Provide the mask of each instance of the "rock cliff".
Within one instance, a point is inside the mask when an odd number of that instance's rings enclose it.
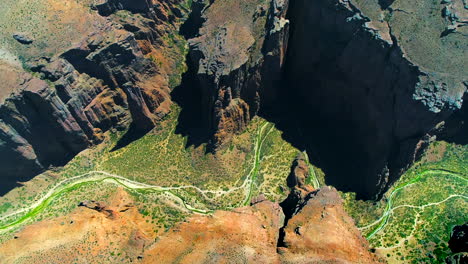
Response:
[[[10,92],[2,93],[0,112],[0,173],[5,180],[11,177],[11,181],[24,180],[51,166],[62,165],[79,152],[94,144],[101,142],[103,133],[111,129],[123,130],[131,126],[136,130],[145,132],[154,127],[158,120],[168,113],[171,104],[168,77],[170,72],[163,67],[171,62],[169,57],[163,62],[158,62],[155,58],[160,55],[166,44],[163,40],[172,32],[177,31],[181,18],[188,12],[183,7],[184,1],[148,1],[107,1],[94,5],[96,21],[101,21],[95,30],[61,54],[23,59],[23,70],[4,69],[5,76],[14,74],[15,83],[9,82],[2,85],[1,90]],[[15,68],[14,64],[4,68]]]
[[[275,81],[279,80],[287,46],[289,23],[285,18],[288,7],[288,1],[282,0],[265,1],[247,0],[239,1],[211,1],[209,5],[205,0],[205,6],[198,20],[204,21],[199,30],[198,36],[190,40],[190,54],[191,62],[201,89],[204,121],[210,129],[212,134],[211,148],[214,150],[228,140],[232,134],[243,130],[252,117],[258,113],[261,104],[260,100],[265,100],[264,104],[272,103],[271,99],[277,87]]]
[[[434,128],[462,107],[463,97],[467,90],[466,69],[462,63],[467,51],[457,43],[466,43],[465,11],[461,1],[432,4],[422,1],[412,4],[401,1],[350,1],[330,0],[310,1],[287,1],[215,1],[206,6],[200,14],[203,23],[196,37],[190,40],[192,64],[199,80],[202,97],[203,112],[212,134],[211,141],[214,149],[229,140],[229,135],[240,131],[253,116],[259,113],[280,123],[289,138],[299,147],[308,150],[327,174],[327,182],[342,190],[357,192],[359,198],[378,199],[398,177],[415,161],[436,132]],[[229,17],[226,12],[241,14]],[[452,33],[446,34],[446,29],[453,29]]]
[[[287,65],[287,82],[292,88],[286,92],[297,107],[301,119],[315,124],[315,126],[301,126],[302,130],[311,138],[305,138],[306,145],[315,150],[327,172],[329,183],[343,190],[357,192],[360,198],[378,198],[404,171],[418,156],[432,134],[431,130],[461,107],[466,89],[466,74],[449,64],[459,65],[464,52],[462,48],[449,47],[456,39],[440,40],[440,32],[433,29],[445,25],[439,13],[427,13],[427,2],[421,1],[410,5],[397,0],[386,7],[371,7],[372,3],[367,4],[362,1],[325,1],[295,1],[290,10],[290,15],[294,20]],[[437,60],[433,61],[427,59],[428,54],[435,54]],[[443,5],[437,4],[434,9],[444,9]],[[421,23],[432,23],[423,29]]]

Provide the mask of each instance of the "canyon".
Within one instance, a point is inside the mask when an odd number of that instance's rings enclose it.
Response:
[[[155,62],[166,44],[162,40],[176,30],[182,18],[191,13],[182,28],[189,39],[188,72],[183,85],[192,90],[184,98],[195,95],[188,104],[200,105],[190,110],[192,119],[198,120],[195,126],[206,128],[204,134],[210,150],[214,152],[229,140],[233,134],[242,131],[256,114],[270,119],[285,131],[285,136],[299,148],[307,150],[327,175],[327,182],[343,191],[354,191],[363,199],[377,199],[418,157],[435,135],[443,131],[443,122],[461,108],[467,84],[461,68],[447,67],[448,72],[442,72],[437,65],[459,64],[463,57],[457,58],[457,49],[436,63],[419,58],[415,47],[406,46],[400,24],[407,21],[374,20],[363,11],[395,17],[400,13],[389,6],[369,11],[358,1],[320,1],[312,3],[305,1],[222,1],[193,1],[191,12],[180,7],[182,2],[106,1],[93,7],[106,21],[76,46],[54,57],[41,57],[26,61],[23,66],[29,71],[9,70],[19,81],[2,90],[12,89],[12,93],[4,95],[1,107],[1,135],[2,175],[13,182],[27,179],[52,166],[61,166],[82,150],[100,142],[102,133],[111,129],[125,130],[131,127],[129,133],[142,134],[152,129],[169,110],[171,102],[167,65],[173,62]],[[137,14],[136,18],[116,20],[108,17],[121,9]],[[240,16],[228,16],[226,12],[235,12]],[[426,34],[428,30],[422,29],[417,36]],[[435,46],[433,52],[444,47]],[[343,165],[335,167],[336,160]],[[13,168],[8,164],[21,164]]]
[[[370,8],[359,1],[325,1],[272,1],[264,35],[255,34],[257,13],[253,15],[253,24],[249,34],[237,30],[236,38],[230,35],[228,26],[215,34],[211,24],[217,25],[222,9],[214,2],[202,16],[205,21],[197,38],[190,40],[192,59],[197,66],[196,75],[199,81],[204,114],[212,135],[210,142],[216,147],[228,140],[229,135],[244,128],[246,122],[258,113],[274,122],[286,132],[286,137],[300,148],[308,151],[327,174],[327,182],[341,190],[356,192],[361,199],[379,199],[389,187],[421,154],[437,133],[443,133],[443,123],[454,111],[460,111],[467,88],[466,75],[463,71],[463,58],[468,58],[462,47],[454,48],[438,56],[439,62],[425,61],[417,47],[406,46],[401,40],[408,37],[400,25],[419,26],[412,19],[405,16],[394,22],[390,18],[399,15],[401,10],[395,11],[390,6]],[[430,37],[437,43],[439,36],[425,28],[415,32],[416,37]],[[447,43],[438,43],[425,52],[439,53]],[[441,23],[442,18],[437,14],[424,19]],[[374,20],[363,11],[367,11],[374,16],[387,16],[387,19]],[[266,6],[258,5],[257,9],[249,6],[248,10],[266,10]],[[412,16],[421,17],[428,15],[419,10]],[[424,1],[418,1],[418,7],[425,7]],[[449,67],[451,63],[462,68]],[[233,43],[233,38],[240,43]]]
[[[23,69],[8,69],[7,65],[1,66],[7,70],[1,74],[16,82],[2,84],[1,91],[11,91],[2,95],[0,121],[1,127],[0,161],[2,180],[6,181],[2,188],[3,193],[15,185],[15,181],[24,181],[51,167],[63,165],[81,151],[102,141],[102,134],[111,129],[124,130],[131,126],[133,133],[146,133],[155,126],[158,121],[166,115],[170,107],[169,69],[174,63],[174,56],[166,56],[164,61],[156,63],[158,57],[162,57],[165,43],[162,38],[176,29],[180,19],[187,10],[183,9],[177,1],[159,3],[155,1],[149,7],[146,1],[139,1],[120,3],[120,1],[103,1],[105,2],[91,7],[97,10],[93,18],[97,25],[85,38],[64,52],[51,57],[46,56],[23,58]],[[135,17],[110,16],[124,8],[135,13]]]
[[[291,171],[287,180],[291,190],[288,198],[281,204],[269,201],[263,195],[253,198],[249,206],[241,207],[230,211],[220,210],[208,215],[195,214],[161,234],[153,230],[154,225],[149,222],[150,218],[140,210],[134,195],[131,195],[131,188],[138,188],[138,184],[129,184],[122,177],[120,184],[107,201],[83,200],[69,214],[32,224],[14,233],[14,238],[0,244],[0,261],[8,263],[20,263],[32,258],[37,263],[48,263],[53,260],[71,263],[75,261],[88,262],[95,261],[129,263],[135,262],[148,263],[215,263],[219,262],[232,263],[242,262],[251,263],[383,263],[381,259],[372,253],[367,242],[356,227],[351,217],[345,212],[342,199],[336,189],[327,186],[317,189],[306,184],[309,168],[302,157],[298,157],[291,167]],[[108,256],[106,252],[120,252]],[[25,249],[18,253],[17,248]]]
[[[57,0],[31,1],[31,6],[7,0],[8,4],[0,11],[0,67],[0,199],[0,214],[15,210],[20,212],[0,219],[6,231],[0,238],[0,262],[37,260],[39,264],[54,260],[75,261],[193,263],[219,262],[302,263],[382,263],[390,247],[384,235],[373,241],[364,239],[360,231],[374,234],[382,230],[397,208],[420,208],[411,221],[414,227],[427,228],[418,219],[426,208],[449,200],[455,210],[447,218],[463,218],[466,150],[458,145],[467,144],[468,86],[466,63],[468,59],[468,6],[465,0],[436,1],[358,0],[85,0],[81,2]],[[405,190],[432,181],[437,175],[448,182],[437,202],[406,198]],[[463,231],[467,225],[455,228],[451,242],[429,245],[437,258],[465,258],[448,255],[448,245],[456,255],[464,241]],[[41,196],[54,184],[97,172],[102,174],[99,182],[78,182],[49,197]],[[63,197],[74,197],[101,195],[102,200],[82,200],[79,206],[67,204]],[[426,243],[411,230],[410,238],[402,237],[396,243]],[[397,191],[409,203],[392,207]],[[12,208],[17,199],[36,207]],[[107,178],[111,176],[120,187],[115,191]],[[20,228],[7,230],[9,219]],[[392,260],[412,256],[393,254]],[[49,212],[50,208],[61,208],[60,213]],[[352,196],[355,208],[345,198]],[[24,253],[16,254],[16,248],[24,248]],[[24,219],[34,223],[21,226]]]

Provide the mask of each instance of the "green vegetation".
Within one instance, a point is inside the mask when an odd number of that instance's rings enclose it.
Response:
[[[445,78],[444,74],[449,73],[454,76],[462,77],[466,75],[466,71],[464,65],[464,60],[459,58],[466,58],[466,45],[461,44],[466,42],[466,29],[461,28],[457,34],[453,34],[443,37],[441,35],[450,23],[442,15],[442,10],[448,5],[442,1],[434,0],[419,0],[407,1],[399,0],[392,2],[391,6],[385,10],[382,10],[379,0],[352,0],[351,2],[361,10],[365,16],[370,18],[373,21],[371,26],[379,28],[385,33],[387,24],[391,27],[391,31],[410,60],[419,65],[424,65],[424,69],[429,71],[437,75],[441,78]],[[463,8],[461,7],[460,13],[463,13]]]
[[[237,204],[247,204],[252,196],[258,195],[260,191],[274,200],[279,200],[285,195],[276,191],[279,185],[285,186],[285,179],[288,173],[291,162],[298,151],[282,139],[281,134],[274,126],[259,118],[255,119],[243,133],[234,136],[231,145],[220,149],[216,154],[206,153],[205,146],[190,146],[186,147],[187,139],[175,133],[176,125],[176,119],[180,110],[176,105],[173,110],[157,129],[142,138],[119,150],[105,153],[96,169],[139,181],[161,186],[195,186],[204,190],[210,190],[205,197],[195,192],[191,194],[186,193],[181,195],[190,196],[194,195],[210,204],[212,209],[233,207]],[[253,183],[246,198],[245,193],[246,187],[245,182]],[[228,193],[228,198],[223,193]]]
[[[468,215],[468,146],[453,145],[443,142],[434,142],[424,158],[416,164],[390,189],[382,200],[375,204],[370,202],[356,201],[353,194],[344,194],[346,207],[363,233],[369,240],[372,247],[376,248],[376,252],[391,262],[420,263],[442,263],[450,253],[447,243],[450,236],[452,227],[466,222],[466,215]]]
[[[91,185],[100,186],[104,183],[112,182],[130,191],[143,194],[156,193],[156,194],[165,193],[178,199],[183,207],[189,211],[204,214],[208,211],[194,208],[186,204],[182,197],[176,194],[173,190],[156,186],[150,186],[142,185],[127,180],[123,178],[111,176],[105,173],[91,172],[83,175],[66,180],[60,184],[35,204],[31,209],[25,208],[25,214],[16,214],[9,217],[2,217],[0,223],[5,222],[8,224],[0,225],[0,230],[5,230],[18,225],[36,216],[43,211],[53,202],[57,203],[57,199],[72,192],[81,188],[86,185]],[[71,199],[66,199],[67,202],[63,204],[68,204],[72,201],[74,201],[76,205],[78,202],[75,197]],[[10,221],[10,218],[15,220]],[[21,215],[18,218],[17,215]]]
[[[121,186],[142,202],[139,206],[140,211],[157,224],[157,228],[167,229],[191,213],[205,213],[218,209],[228,209],[248,204],[251,198],[263,193],[270,199],[278,201],[284,199],[286,186],[285,181],[292,161],[299,151],[283,140],[281,133],[271,124],[259,118],[255,118],[245,132],[234,136],[231,145],[221,149],[215,154],[206,154],[204,145],[186,147],[187,138],[175,133],[179,107],[174,105],[171,113],[161,122],[160,126],[142,138],[117,151],[111,151],[121,135],[117,134],[109,134],[108,139],[103,145],[84,151],[63,168],[54,169],[35,178],[29,183],[0,198],[1,211],[0,220],[0,230],[6,230],[0,239],[6,239],[11,233],[23,224],[68,214],[83,200],[105,200],[116,186]]]

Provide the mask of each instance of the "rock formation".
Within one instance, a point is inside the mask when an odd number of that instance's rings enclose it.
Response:
[[[264,98],[265,103],[271,103],[270,98],[276,88],[274,82],[279,80],[287,46],[289,23],[285,18],[288,6],[288,1],[282,0],[243,0],[239,1],[213,1],[199,14],[204,22],[200,29],[197,36],[189,41],[191,49],[190,53],[191,61],[197,75],[202,95],[203,115],[213,135],[211,144],[213,150],[228,140],[232,134],[243,130],[252,117],[258,113],[260,106],[260,98]]]
[[[284,233],[279,250],[280,258],[282,263],[379,263],[378,259],[374,254],[370,253],[367,242],[362,236],[355,226],[353,220],[344,210],[341,198],[336,190],[331,187],[324,187],[316,191],[309,193],[305,198],[303,203],[298,205],[298,209],[288,221],[286,225],[283,229]]]
[[[279,205],[268,201],[258,201],[250,207],[240,208],[233,211],[218,211],[212,216],[195,216],[174,228],[164,235],[144,253],[143,263],[173,263],[177,260],[182,263],[329,263],[379,263],[378,258],[369,251],[367,242],[354,225],[353,221],[345,212],[342,206],[342,201],[335,189],[329,187],[309,193],[305,201],[284,228],[286,236],[280,236],[279,231],[283,224],[284,216]]]
[[[293,162],[291,167],[291,171],[287,179],[287,184],[290,189],[288,197],[281,204],[282,207],[285,214],[288,219],[292,217],[295,213],[299,211],[302,204],[304,203],[307,196],[310,192],[314,191],[312,186],[306,184],[306,181],[309,176],[309,167],[302,154],[300,154]]]
[[[186,11],[178,7],[184,1],[105,1],[95,6],[101,15],[108,16],[120,10],[127,10],[138,14],[121,18],[117,16],[108,19],[103,25],[65,52],[51,57],[33,58],[22,63],[27,72],[15,73],[17,83],[7,83],[15,87],[2,86],[1,90],[12,91],[3,93],[0,109],[0,174],[3,179],[24,180],[52,166],[62,165],[79,152],[94,144],[101,142],[103,133],[113,128],[123,130],[131,125],[134,129],[145,132],[153,128],[158,120],[168,113],[171,102],[167,74],[161,67],[149,58],[165,46],[161,39],[170,32],[176,31],[180,20]]]
[[[300,118],[314,122],[318,127],[302,127],[303,132],[318,139],[304,139],[315,150],[327,171],[329,183],[346,191],[356,191],[361,198],[378,198],[418,156],[429,138],[432,129],[456,110],[461,108],[463,96],[467,89],[463,74],[456,69],[440,66],[458,62],[449,51],[445,57],[440,57],[438,64],[423,59],[419,49],[406,41],[409,34],[414,34],[415,42],[420,42],[419,38],[440,38],[427,29],[409,33],[405,32],[402,24],[413,27],[412,20],[425,15],[425,9],[414,11],[414,18],[399,15],[408,8],[406,4],[393,3],[388,10],[374,10],[359,1],[325,1],[295,1],[290,10],[290,19],[294,18],[288,54],[287,79],[293,89],[287,91],[294,103],[299,105]],[[373,19],[373,12],[390,17],[386,20]],[[446,47],[428,47],[428,51],[442,49]],[[394,11],[399,6],[404,6],[403,11]]]
[[[331,0],[309,1],[247,1],[212,1],[200,13],[199,21],[204,21],[197,36],[190,41],[192,65],[197,75],[202,96],[203,114],[211,130],[214,150],[229,139],[229,135],[243,129],[248,121],[259,112],[275,121],[281,118],[286,135],[301,132],[290,136],[299,147],[307,149],[318,160],[325,171],[328,183],[342,190],[357,192],[359,198],[378,199],[399,176],[417,159],[435,133],[434,128],[462,107],[463,97],[467,90],[466,71],[461,59],[467,56],[456,43],[466,41],[462,3],[438,4],[437,9],[450,11],[450,19],[442,19],[441,14],[432,12],[428,2],[419,1],[414,5],[400,1],[347,1]],[[443,26],[456,25],[459,34],[443,35]],[[432,24],[424,29],[420,26],[421,20]],[[227,12],[240,14],[235,16],[225,15]],[[242,6],[248,7],[244,13]]]

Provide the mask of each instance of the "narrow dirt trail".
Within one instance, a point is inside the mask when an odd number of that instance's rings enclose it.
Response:
[[[232,192],[240,189],[244,189],[244,198],[241,205],[245,205],[249,203],[251,199],[260,164],[261,156],[261,149],[266,139],[273,129],[273,124],[267,130],[269,123],[266,123],[257,131],[252,168],[243,182],[240,186],[227,190],[204,190],[196,186],[190,185],[174,187],[168,187],[153,185],[128,179],[122,176],[103,171],[92,171],[60,181],[43,196],[32,204],[28,206],[11,213],[0,216],[1,221],[23,214],[25,214],[0,227],[0,233],[6,231],[27,221],[41,212],[58,196],[73,190],[85,184],[104,182],[118,185],[130,190],[141,190],[159,193],[168,195],[177,200],[182,204],[184,208],[194,213],[203,214],[208,214],[213,211],[193,207],[186,202],[184,198],[174,192],[178,190],[192,189],[198,192],[207,200],[214,200],[206,195],[208,193],[215,194],[215,198]]]
[[[422,177],[426,176],[430,174],[436,174],[448,176],[460,179],[463,181],[468,182],[468,180],[457,173],[445,170],[437,169],[433,169],[431,170],[427,170],[421,173],[411,181],[400,186],[394,189],[391,193],[389,197],[387,205],[383,214],[380,218],[373,222],[365,226],[359,228],[360,231],[368,229],[377,225],[366,237],[368,239],[372,238],[375,234],[384,229],[388,222],[392,213],[396,210],[400,208],[412,208],[416,209],[423,210],[427,207],[439,205],[448,201],[454,198],[461,198],[468,199],[468,196],[461,194],[453,194],[440,201],[436,202],[429,203],[422,205],[416,205],[406,204],[393,207],[395,197],[396,193],[403,189],[407,187],[415,184],[421,181]]]

